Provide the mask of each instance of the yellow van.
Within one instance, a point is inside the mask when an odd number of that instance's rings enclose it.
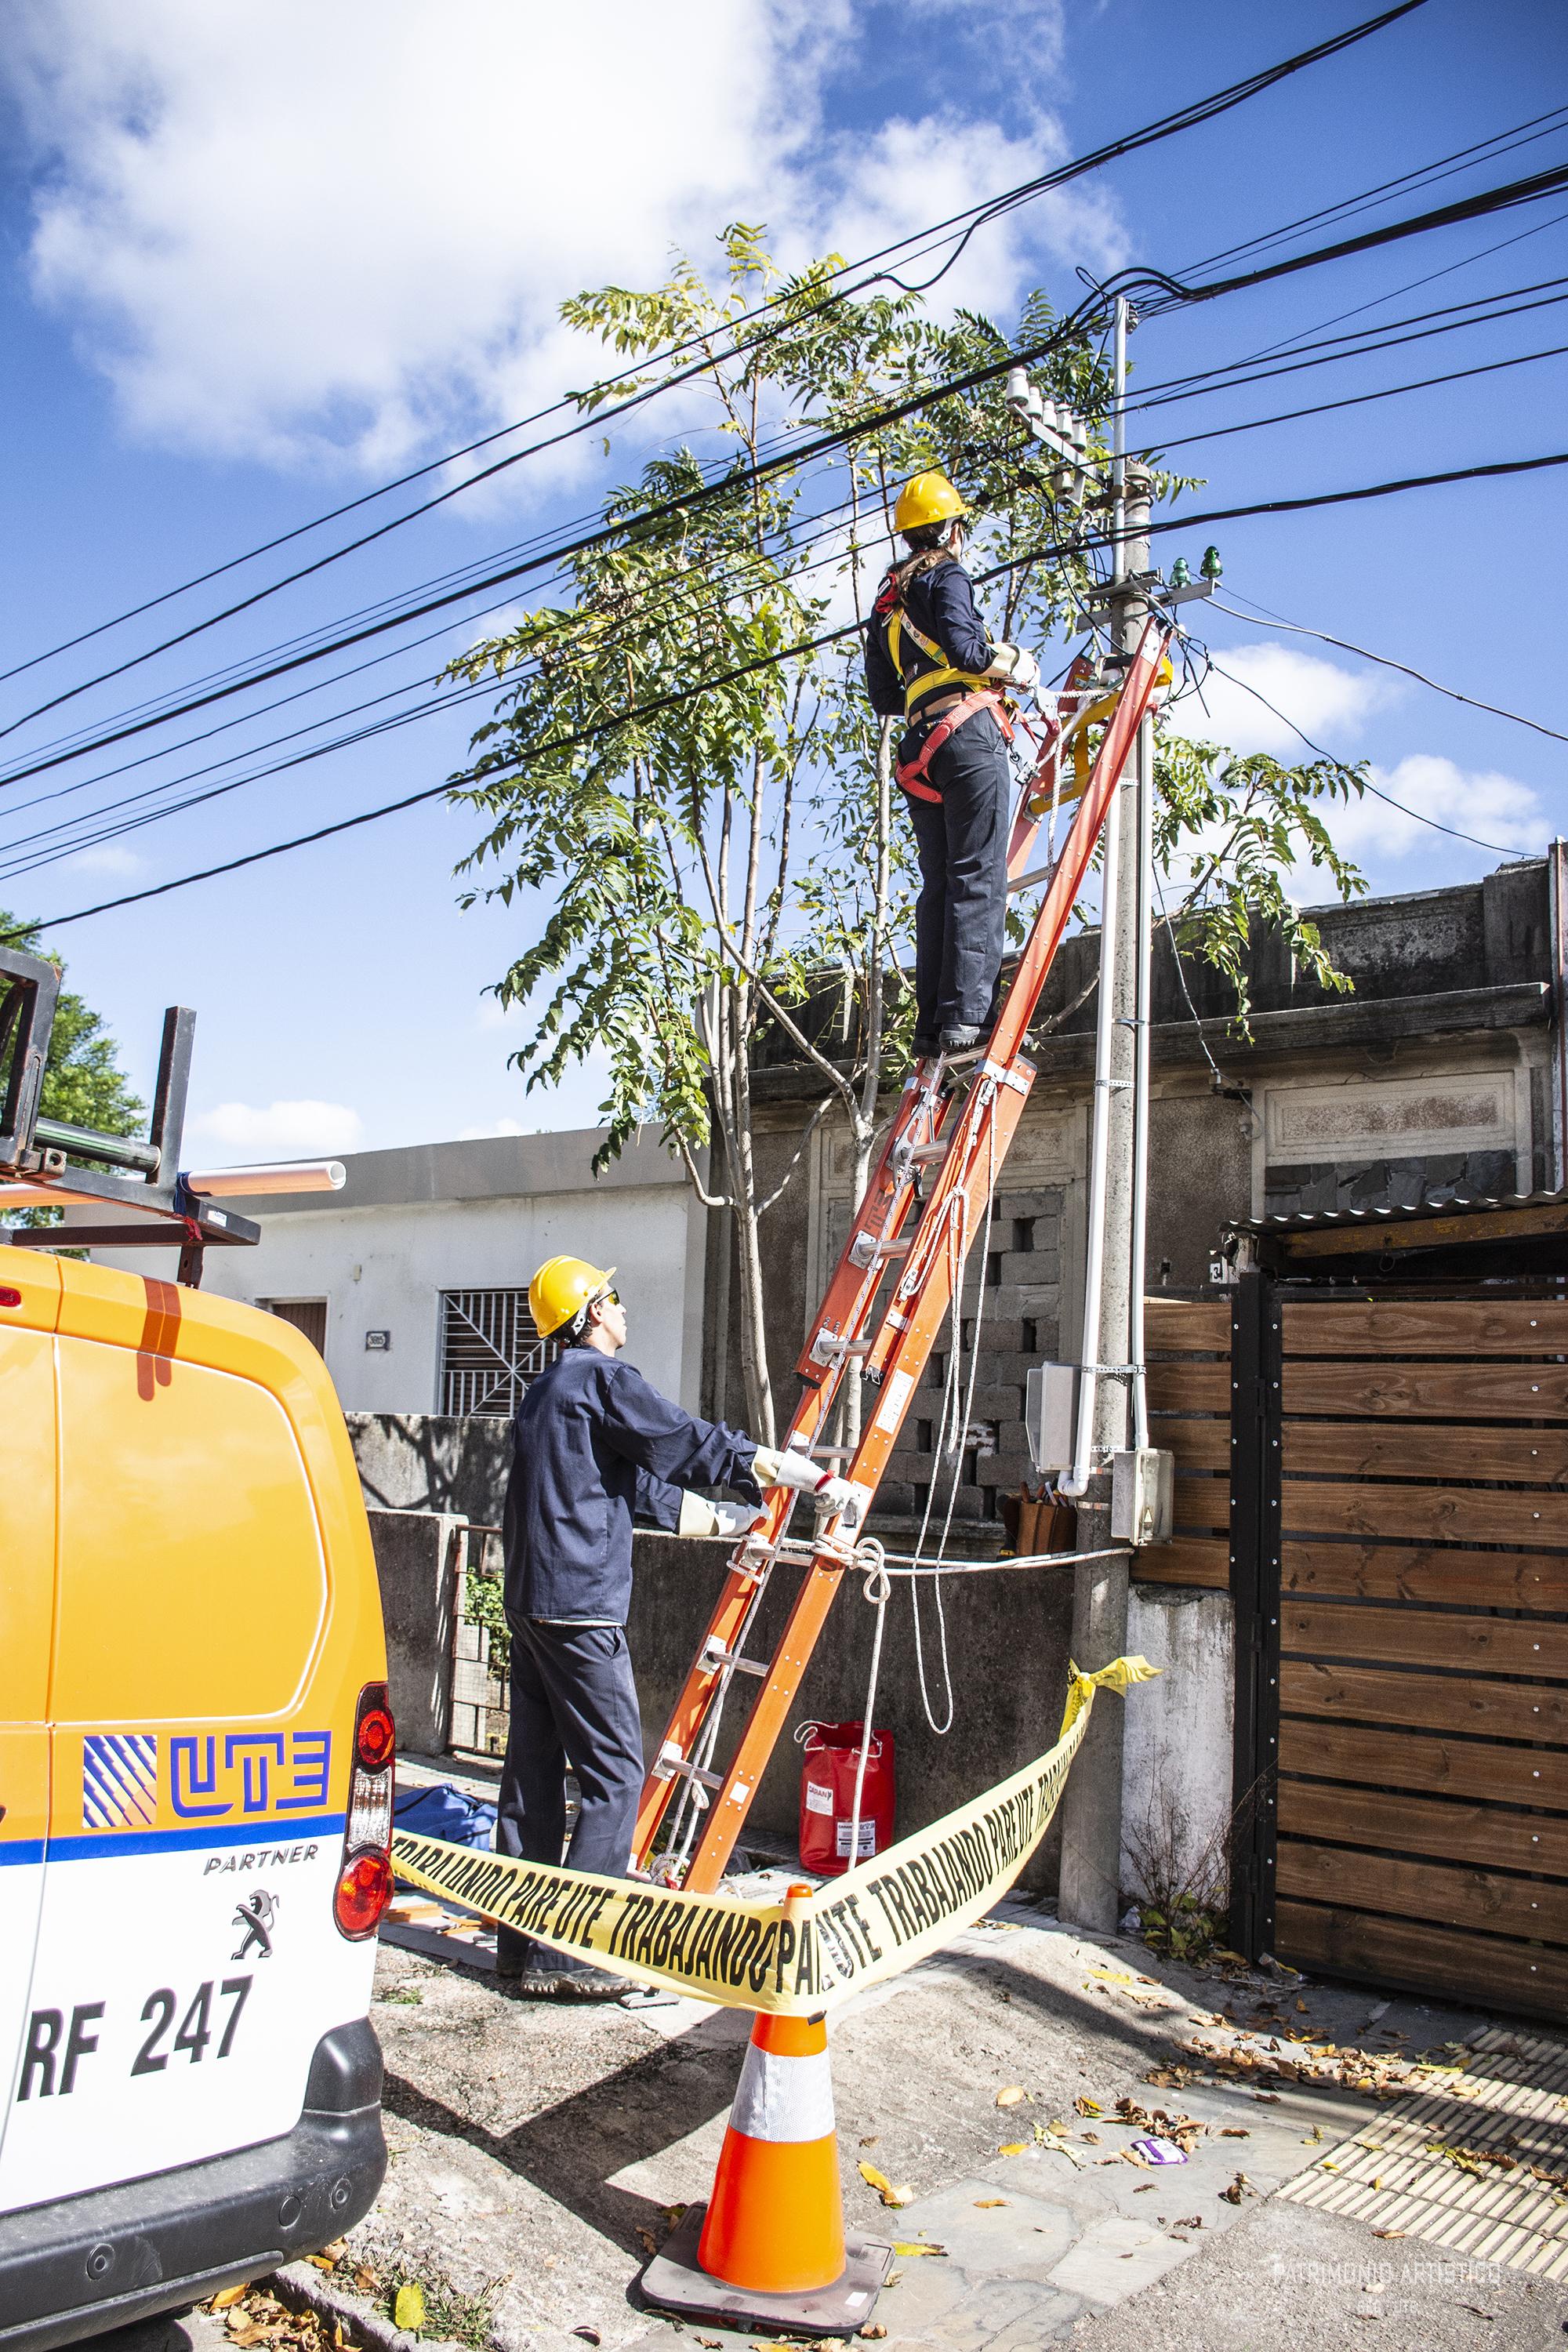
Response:
[[[39,2352],[194,2301],[331,2241],[369,2209],[384,2174],[379,2053],[368,2019],[376,1927],[389,1893],[394,1741],[376,1576],[360,1488],[340,1409],[320,1357],[281,1319],[186,1287],[25,1248],[0,1245],[0,2056],[9,2084],[0,2120],[0,2347]]]

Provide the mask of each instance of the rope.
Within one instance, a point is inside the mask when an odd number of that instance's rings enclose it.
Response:
[[[857,1549],[857,1564],[865,1566],[863,1595],[878,1609],[862,1727],[862,1741],[857,1763],[847,1876],[860,1865],[859,1835],[865,1773],[874,1730],[874,1717],[888,1601],[891,1590],[884,1562],[882,1546],[874,1538],[867,1538]]]

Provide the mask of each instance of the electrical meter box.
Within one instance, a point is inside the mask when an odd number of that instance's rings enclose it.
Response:
[[[1170,1540],[1173,1519],[1173,1456],[1171,1452],[1144,1448],[1117,1452],[1112,1457],[1111,1533],[1112,1540],[1140,1546]]]
[[[1069,1469],[1073,1464],[1079,1369],[1075,1365],[1046,1363],[1028,1369],[1026,1379],[1025,1427],[1032,1464],[1037,1474],[1050,1475]]]

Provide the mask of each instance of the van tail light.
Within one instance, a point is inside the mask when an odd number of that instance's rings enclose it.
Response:
[[[393,1892],[390,1852],[393,1828],[395,1729],[386,1684],[374,1682],[362,1688],[357,1705],[347,1818],[342,1864],[334,1896],[334,1917],[340,1932],[350,1940],[362,1940],[374,1934]]]

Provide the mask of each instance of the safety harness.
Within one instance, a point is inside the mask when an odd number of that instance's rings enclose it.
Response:
[[[953,667],[941,645],[917,627],[905,606],[897,566],[887,573],[873,607],[874,618],[885,625],[888,656],[904,687],[906,718],[918,718],[917,704],[934,690],[958,685],[969,689],[931,727],[914,758],[895,767],[895,781],[910,797],[934,803],[942,802],[942,791],[927,778],[930,763],[935,754],[967,720],[988,709],[994,715],[1005,740],[1012,741],[1013,730],[1001,693],[985,676]],[[900,655],[905,633],[936,667],[908,678]]]

